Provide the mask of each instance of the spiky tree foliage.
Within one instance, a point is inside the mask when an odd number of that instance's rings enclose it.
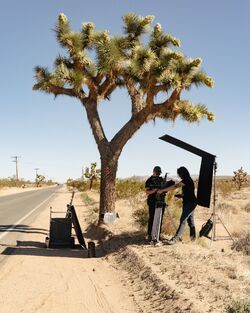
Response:
[[[164,32],[159,23],[152,27],[153,16],[142,17],[132,13],[123,16],[124,32],[119,36],[110,36],[107,31],[97,31],[94,24],[90,22],[84,23],[80,31],[76,32],[72,31],[67,17],[63,14],[59,15],[55,30],[58,42],[66,53],[56,58],[54,72],[39,66],[35,68],[36,83],[32,89],[51,93],[56,96],[63,95],[78,98],[86,110],[88,120],[100,153],[101,163],[100,217],[104,212],[114,211],[115,181],[119,157],[124,146],[127,142],[143,124],[152,120],[161,119],[174,121],[178,116],[189,122],[199,122],[204,116],[211,122],[214,116],[204,105],[194,104],[189,101],[181,98],[182,91],[190,89],[192,85],[213,87],[213,80],[200,69],[201,63],[201,58],[189,59],[174,48],[180,46],[180,41],[171,35]],[[109,99],[112,93],[118,87],[126,89],[131,99],[131,117],[109,142],[106,136],[98,113],[97,106],[102,100]],[[142,35],[149,33],[148,40],[142,40]],[[160,93],[162,101],[158,102],[157,97]]]
[[[45,181],[45,176],[37,174],[36,177],[36,187],[40,187]]]
[[[234,178],[233,176],[232,180],[235,184],[236,185],[238,190],[240,190],[242,186],[246,181],[247,183],[247,171],[246,173],[243,169],[243,167],[242,167],[236,171],[234,171]]]
[[[101,170],[96,168],[98,163],[95,162],[91,163],[91,168],[87,167],[85,169],[84,175],[90,182],[89,190],[90,189],[91,191],[93,184],[93,182],[99,180],[101,177]]]

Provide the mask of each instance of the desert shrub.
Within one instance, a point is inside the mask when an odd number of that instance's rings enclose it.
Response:
[[[133,196],[137,195],[142,192],[146,193],[145,192],[145,183],[129,179],[126,180],[118,179],[116,181],[116,198],[117,200],[124,199],[128,199]]]
[[[248,202],[243,209],[245,210],[243,211],[247,211],[245,212],[250,213],[250,202]]]
[[[89,184],[85,181],[84,181],[81,179],[74,180],[70,179],[68,179],[66,183],[68,187],[75,188],[80,191],[82,192],[83,191],[89,190]]]
[[[224,180],[220,180],[222,181],[217,181],[216,186],[219,193],[224,197],[226,197],[230,195],[234,191],[234,187],[232,183],[232,181]]]
[[[0,181],[0,188],[9,187],[22,187],[26,185],[30,185],[32,183],[29,181],[25,181],[27,180],[19,179],[17,182],[15,178],[10,177],[8,178],[1,178]]]
[[[168,214],[168,211],[166,207],[164,215],[163,217],[162,228],[162,233],[165,234],[169,235],[175,233],[176,230],[172,223],[173,220],[174,223],[177,228],[179,224],[180,215],[181,213],[182,201],[174,197],[175,192],[173,191],[172,191],[167,194],[167,201],[169,209],[172,219],[170,217]],[[139,198],[138,195],[143,195],[140,192],[137,196],[137,205],[133,207],[133,211],[132,215],[136,224],[138,225],[141,230],[145,230],[147,226],[148,220],[148,207],[146,201],[146,196]],[[136,197],[132,197],[131,199],[135,198]]]
[[[95,201],[85,193],[83,193],[81,197],[82,197],[82,202],[83,200],[84,205],[89,206],[94,205],[95,203]]]
[[[51,179],[47,181],[45,181],[45,183],[47,186],[51,186],[59,183],[52,181]]]
[[[181,212],[182,204],[182,200],[178,199],[174,197],[175,193],[175,191],[170,191],[172,192],[168,192],[166,201],[168,206],[165,210],[164,217],[163,215],[162,229],[162,233],[169,235],[173,235],[174,232],[175,234],[176,229],[179,225],[179,223]],[[168,213],[168,211],[171,215],[170,217]]]
[[[145,230],[147,226],[148,220],[148,207],[146,201],[146,197],[144,183],[130,180],[124,181],[119,181],[117,185],[117,197],[121,199],[127,199],[133,211],[132,215],[135,222],[139,227],[140,229]],[[179,221],[181,213],[182,204],[182,200],[175,197],[176,191],[169,191],[166,196],[166,200],[169,209],[165,208],[165,213],[163,217],[162,228],[162,233],[169,235],[175,233],[176,229],[175,228],[179,226]],[[187,231],[186,227],[184,234],[185,235]],[[171,216],[169,216],[168,211],[170,212]],[[173,225],[174,222],[175,227]]]
[[[248,300],[243,300],[239,301],[234,301],[229,305],[226,308],[226,313],[250,313],[250,301]]]
[[[148,220],[148,208],[146,202],[144,202],[144,205],[133,210],[132,216],[135,222],[139,227],[141,230],[145,230],[147,226]]]
[[[222,202],[221,202],[217,204],[217,210],[219,210],[221,214],[228,214],[229,212],[236,213],[237,211],[236,212],[236,207],[233,205],[228,203]]]
[[[182,204],[182,200],[175,197],[176,191],[171,191],[167,193],[166,198],[166,202],[168,206],[169,207],[165,209],[165,213],[163,217],[162,228],[162,233],[169,235],[175,233],[176,229],[179,225],[179,223],[181,212]],[[172,217],[169,216],[168,211],[170,212],[171,216]]]
[[[246,255],[250,255],[250,234],[249,232],[247,233],[240,234],[242,235],[234,241],[232,245],[232,249],[235,249],[236,251],[240,251],[244,254]]]

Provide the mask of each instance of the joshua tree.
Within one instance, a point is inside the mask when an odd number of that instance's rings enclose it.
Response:
[[[247,171],[246,173],[243,169],[243,167],[242,167],[236,171],[234,171],[234,178],[233,176],[232,180],[236,185],[239,191],[241,188],[243,183],[247,182]]]
[[[99,180],[101,176],[101,171],[100,169],[96,169],[97,163],[95,162],[93,163],[91,163],[91,168],[87,167],[85,169],[84,175],[88,180],[89,178],[90,184],[89,188],[91,191],[93,184],[93,183],[95,180]]]
[[[164,33],[160,24],[151,27],[153,16],[142,17],[130,12],[123,17],[124,27],[124,34],[117,36],[112,36],[106,31],[96,31],[93,23],[89,22],[83,24],[79,32],[72,31],[69,22],[64,14],[60,14],[57,21],[55,32],[59,43],[66,53],[56,58],[54,72],[39,66],[35,68],[36,83],[32,89],[51,93],[55,96],[64,95],[77,98],[86,110],[88,120],[91,128],[100,154],[101,164],[100,207],[100,222],[102,213],[114,211],[115,205],[115,182],[119,158],[123,148],[127,142],[143,124],[156,119],[174,120],[179,116],[191,123],[199,121],[204,117],[211,121],[214,117],[203,104],[192,104],[189,100],[181,99],[182,91],[190,89],[192,85],[213,87],[213,80],[200,69],[201,58],[189,59],[180,52],[170,48],[171,46],[180,47],[180,41],[171,35]],[[98,105],[103,101],[109,99],[113,91],[119,87],[126,89],[131,101],[131,117],[109,142],[106,136],[98,112]],[[142,35],[149,33],[148,40],[142,40]],[[157,95],[163,100],[159,102]]]
[[[37,174],[36,177],[36,187],[40,187],[45,181],[45,176]]]

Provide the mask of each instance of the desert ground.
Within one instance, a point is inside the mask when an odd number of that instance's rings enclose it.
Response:
[[[47,312],[53,313],[100,312],[182,312],[199,313],[212,312],[216,313],[225,312],[225,306],[234,300],[247,299],[250,293],[250,268],[249,255],[245,255],[241,252],[231,249],[232,240],[219,240],[212,242],[206,238],[191,242],[186,239],[176,245],[156,247],[149,245],[145,239],[145,235],[134,222],[129,201],[123,200],[117,202],[116,209],[120,217],[111,225],[96,226],[98,195],[96,191],[89,191],[82,193],[76,192],[74,203],[86,242],[95,240],[97,257],[88,259],[86,251],[78,249],[46,249],[44,245],[46,233],[49,227],[49,208],[44,210],[36,219],[31,226],[44,232],[24,234],[16,243],[5,247],[9,252],[0,263],[0,312],[20,313]],[[245,210],[250,198],[250,187],[226,197],[218,196],[218,213],[232,235],[237,237],[241,233],[249,231],[249,211]],[[50,205],[56,210],[62,210],[70,200],[71,192],[64,186]],[[195,218],[198,230],[211,214],[211,210],[197,207]],[[218,224],[217,235],[228,235],[222,226]]]

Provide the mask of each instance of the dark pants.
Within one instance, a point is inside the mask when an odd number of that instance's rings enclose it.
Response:
[[[148,202],[149,211],[148,228],[147,233],[150,237],[151,235],[153,225],[154,217],[155,212],[156,202]],[[163,204],[162,209],[162,218],[160,227],[160,231],[161,233],[162,222],[165,209],[166,205],[167,204]]]
[[[190,236],[191,238],[195,238],[196,234],[195,232],[194,217],[194,209],[196,208],[197,204],[195,203],[184,203],[183,206],[182,214],[180,218],[180,224],[176,233],[174,237],[177,241],[180,238],[184,230],[187,221],[190,229]]]

